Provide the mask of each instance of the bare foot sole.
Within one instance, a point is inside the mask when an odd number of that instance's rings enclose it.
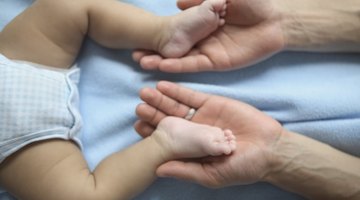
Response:
[[[165,117],[159,124],[154,134],[158,134],[156,137],[161,139],[160,145],[164,145],[165,148],[169,148],[176,157],[202,157],[210,155],[215,156],[226,154],[227,155],[234,151],[236,147],[235,136],[233,135],[231,130],[223,130],[219,128],[211,126],[200,124],[194,123],[184,119],[175,117]]]
[[[169,22],[170,24],[170,29],[164,30],[164,39],[161,39],[159,47],[159,52],[162,56],[171,58],[175,58],[180,57],[186,54],[192,47],[196,43],[210,34],[217,29],[217,28],[225,23],[224,19],[226,7],[226,0],[205,0],[202,4],[198,6],[192,7],[172,17]]]

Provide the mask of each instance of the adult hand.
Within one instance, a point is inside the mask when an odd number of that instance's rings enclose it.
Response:
[[[210,125],[232,130],[236,137],[237,149],[229,156],[205,158],[198,160],[185,160],[171,161],[161,165],[157,170],[158,176],[178,178],[196,182],[209,187],[220,187],[231,185],[247,184],[261,181],[268,182],[286,190],[297,193],[310,199],[360,199],[359,185],[360,181],[360,158],[347,154],[319,141],[285,129],[276,121],[248,104],[218,96],[201,93],[172,83],[164,82],[159,82],[156,89],[145,88],[140,92],[140,96],[145,103],[137,106],[137,114],[140,120],[135,123],[136,130],[144,137],[150,135],[158,123],[167,116],[185,117],[191,108],[195,107],[196,111],[191,121]]]
[[[191,121],[216,126],[225,129],[231,129],[236,136],[237,148],[230,156],[211,158],[206,158],[202,160],[182,161],[171,161],[160,166],[157,171],[158,176],[169,176],[194,181],[209,187],[218,187],[228,185],[253,183],[262,180],[271,169],[272,161],[271,152],[273,147],[281,136],[283,129],[279,123],[250,105],[223,97],[201,93],[169,82],[158,82],[157,89],[144,88],[140,93],[141,98],[146,104],[140,104],[137,108],[137,114],[140,120],[136,122],[135,127],[140,134],[145,137],[150,135],[162,118],[168,115],[182,117],[186,115],[190,108],[195,108],[196,112]]]
[[[133,53],[134,60],[139,62],[144,69],[151,70],[157,70],[176,73],[181,72],[218,71],[228,70],[245,67],[264,59],[282,50],[293,50],[325,52],[360,52],[360,38],[359,33],[360,27],[358,11],[360,8],[360,2],[357,0],[346,0],[346,3],[336,0],[229,0],[226,17],[225,16],[226,24],[215,32],[200,42],[186,55],[180,58],[172,59],[166,59],[153,52],[138,50]],[[178,5],[182,10],[192,6],[197,5],[204,0],[179,0]]]
[[[221,71],[248,66],[268,57],[283,49],[285,45],[284,38],[280,24],[280,15],[277,9],[272,5],[272,1],[268,0],[228,0],[227,13],[225,19],[227,23],[208,37],[201,41],[186,55],[180,58],[164,58],[154,52],[141,50],[138,50],[133,53],[133,59],[138,62],[145,70],[157,70],[174,73],[183,72],[216,71]],[[203,0],[178,0],[178,6],[182,9],[186,9],[192,6],[200,4]]]

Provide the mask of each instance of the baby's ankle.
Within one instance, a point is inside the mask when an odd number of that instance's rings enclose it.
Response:
[[[159,20],[157,20],[157,28],[154,30],[156,30],[153,34],[152,45],[152,49],[160,54],[162,53],[163,46],[167,44],[171,35],[172,35],[172,28],[171,24],[172,16],[162,16],[164,17],[159,17]]]
[[[171,143],[168,141],[171,140],[167,137],[169,137],[168,133],[164,130],[158,128],[149,136],[149,140],[150,139],[153,141],[155,148],[159,149],[159,153],[160,153],[164,161],[170,160],[175,158],[175,154],[172,150]]]

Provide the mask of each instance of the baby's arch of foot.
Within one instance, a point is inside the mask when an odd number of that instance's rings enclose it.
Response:
[[[230,130],[223,130],[217,127],[191,122],[182,118],[168,116],[161,121],[158,126],[158,130],[157,134],[163,134],[159,136],[164,139],[160,144],[165,145],[165,147],[169,147],[174,154],[180,157],[201,157],[211,155],[215,156],[219,155],[228,154],[235,150],[235,137]]]
[[[172,17],[170,21],[170,30],[164,30],[166,35],[159,46],[159,53],[163,56],[169,58],[176,58],[180,57],[184,55],[199,41],[207,37],[219,27],[225,23],[224,19],[226,7],[226,0],[205,0],[201,5],[190,8]]]

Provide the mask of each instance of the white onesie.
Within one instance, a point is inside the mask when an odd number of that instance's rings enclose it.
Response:
[[[79,69],[75,67],[69,70],[57,71],[34,64],[30,63],[20,62],[10,60],[0,54],[0,163],[7,157],[26,145],[38,141],[55,138],[68,140],[72,139],[81,147],[79,136],[81,125],[81,117],[79,111],[79,96],[77,86],[79,79]]]

